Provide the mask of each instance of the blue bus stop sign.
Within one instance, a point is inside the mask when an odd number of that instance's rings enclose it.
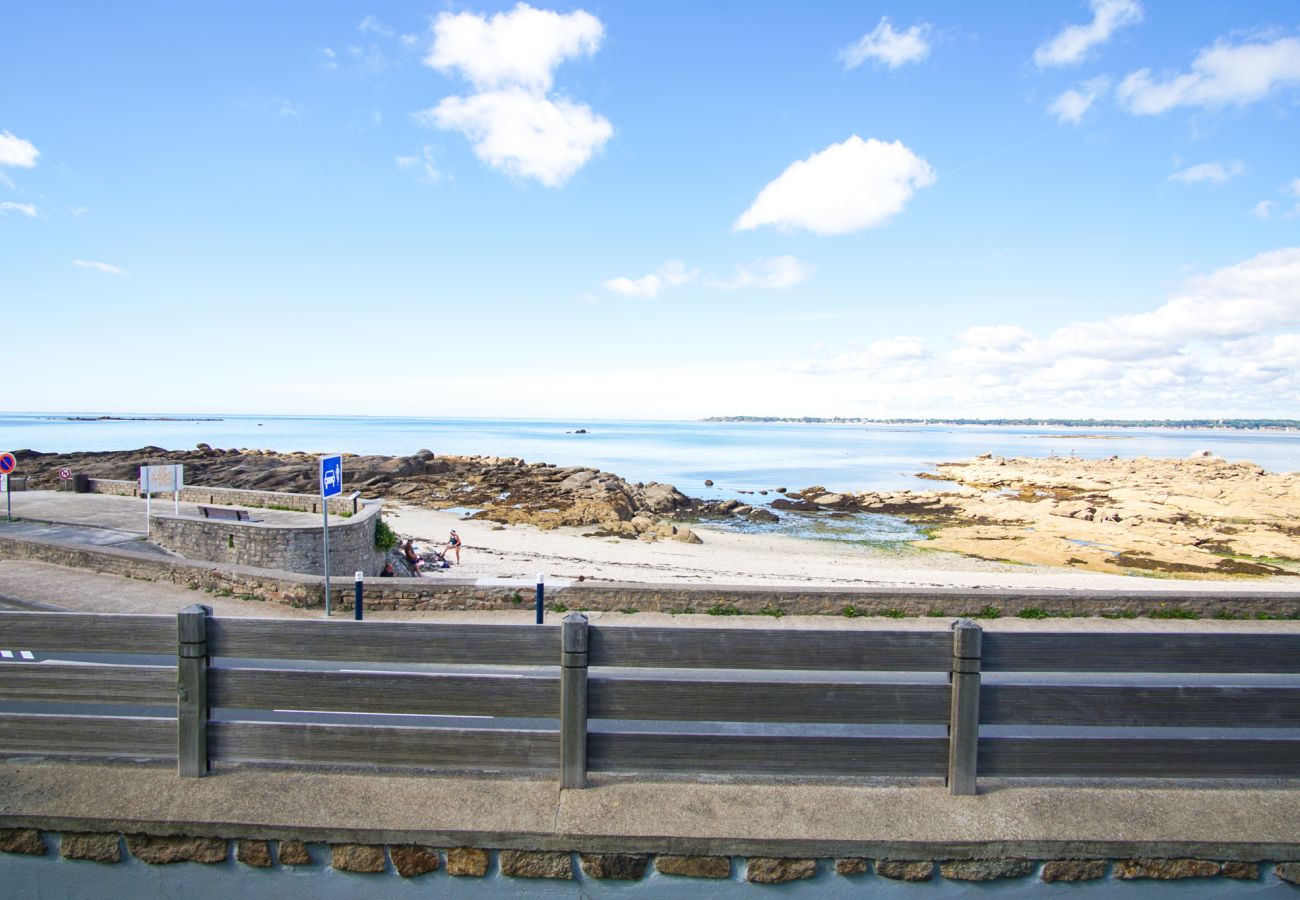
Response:
[[[320,462],[320,477],[321,497],[326,498],[340,494],[342,490],[343,477],[341,456],[321,457]]]

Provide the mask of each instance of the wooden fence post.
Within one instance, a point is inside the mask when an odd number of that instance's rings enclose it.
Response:
[[[209,714],[207,692],[208,655],[206,637],[206,620],[212,613],[212,608],[199,604],[194,604],[177,613],[177,682],[178,774],[182,777],[202,777],[209,769],[206,735],[206,726]]]
[[[947,782],[952,795],[973,795],[977,793],[977,772],[982,631],[978,624],[967,619],[959,619],[953,626],[953,650],[951,674],[951,705],[949,729],[949,760]]]
[[[561,741],[561,788],[586,788],[587,752],[588,621],[585,615],[575,612],[564,617],[562,628],[561,697],[560,733]]]

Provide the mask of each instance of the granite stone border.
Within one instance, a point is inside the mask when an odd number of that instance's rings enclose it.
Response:
[[[329,868],[356,876],[410,879],[435,873],[452,878],[486,878],[496,874],[509,879],[583,880],[633,883],[661,877],[725,880],[774,885],[826,876],[854,880],[874,876],[900,882],[924,883],[937,880],[963,884],[997,881],[1086,882],[1101,884],[1147,880],[1227,880],[1300,885],[1300,861],[1224,860],[1190,857],[1077,858],[1033,859],[1012,856],[968,859],[911,860],[845,856],[830,858],[749,856],[735,859],[726,856],[589,852],[578,847],[570,851],[451,847],[446,849],[410,843],[375,844],[330,842],[327,836],[274,840],[110,832],[56,831],[27,827],[0,829],[0,861],[5,854],[108,865],[124,863],[123,844],[138,865],[165,866],[181,863],[216,864],[228,862],[232,843],[237,864],[262,869]],[[313,854],[308,845],[326,848]]]

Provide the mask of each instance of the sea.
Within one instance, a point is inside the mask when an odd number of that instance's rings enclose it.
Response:
[[[668,482],[690,496],[763,503],[779,488],[794,490],[820,485],[834,491],[850,491],[942,488],[944,483],[919,479],[918,473],[933,473],[936,463],[966,459],[985,452],[1007,456],[1152,457],[1183,458],[1205,449],[1230,461],[1248,460],[1274,472],[1300,471],[1300,431],[1215,429],[1026,427],[963,425],[882,425],[817,423],[370,417],[360,416],[259,416],[235,415],[183,417],[87,412],[83,413],[0,413],[0,450],[30,449],[49,452],[132,449],[150,445],[172,450],[191,449],[201,442],[217,447],[334,453],[408,455],[425,448],[437,454],[505,456],[565,466],[589,466],[614,473],[631,482]],[[890,542],[911,539],[913,529],[893,517],[867,517],[843,521],[787,516],[773,525],[736,524],[744,530],[770,530],[812,537]]]

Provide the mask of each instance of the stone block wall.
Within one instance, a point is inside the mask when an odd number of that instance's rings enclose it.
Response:
[[[425,878],[452,887],[444,879],[554,880],[660,890],[680,879],[683,885],[695,882],[701,895],[719,892],[727,882],[771,885],[813,880],[824,889],[881,890],[890,883],[912,883],[922,895],[927,882],[943,882],[972,891],[974,884],[1038,893],[1045,884],[1070,883],[1076,891],[1091,887],[1101,896],[1111,895],[1123,882],[1132,885],[1177,881],[1201,885],[1204,892],[1220,892],[1231,886],[1282,889],[1300,887],[1300,862],[1274,859],[1172,858],[1025,858],[1013,856],[953,859],[936,854],[926,858],[924,845],[913,858],[691,855],[638,852],[592,852],[582,849],[562,850],[494,849],[401,843],[349,843],[327,834],[274,837],[163,835],[109,831],[59,832],[32,827],[0,828],[0,858],[45,857],[51,867],[60,859],[115,867],[127,863],[156,867],[188,862],[209,866],[230,865],[283,873],[302,888],[313,874],[348,873],[372,877],[377,891],[386,879]],[[45,869],[40,884],[58,885],[59,871]]]
[[[149,540],[188,559],[308,574],[322,573],[324,565],[324,544],[321,526],[306,527],[265,522],[230,521],[155,513],[149,519]],[[356,516],[331,521],[329,532],[329,563],[331,576],[350,576],[361,570],[368,576],[377,576],[382,569],[383,557],[374,547],[375,532],[382,506],[377,500],[364,505]]]
[[[300,512],[321,513],[321,498],[317,495],[202,486],[187,486],[179,493],[182,501],[208,505],[218,505],[281,509]],[[139,481],[101,479],[89,479],[90,493],[140,497]],[[354,511],[354,502],[343,496],[335,496],[328,500],[331,514],[340,516],[351,515],[360,509],[360,503]],[[155,498],[171,500],[171,493],[155,494]]]

